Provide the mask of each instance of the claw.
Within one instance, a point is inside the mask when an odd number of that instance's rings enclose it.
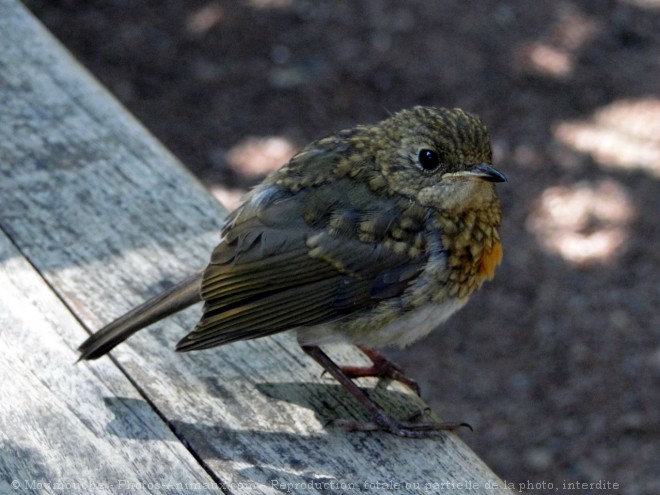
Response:
[[[402,383],[407,386],[419,396],[421,395],[421,391],[417,382],[413,379],[405,375],[403,369],[397,364],[393,362],[375,350],[361,346],[357,347],[373,362],[372,366],[365,367],[349,366],[343,366],[339,368],[350,378],[367,377],[386,377]]]
[[[462,427],[466,427],[472,430],[471,426],[466,423],[447,423],[428,421],[414,421],[424,416],[426,409],[418,411],[407,420],[399,421],[391,417],[360,388],[351,379],[342,368],[338,366],[317,346],[303,345],[302,349],[315,360],[350,392],[370,414],[373,420],[372,422],[340,419],[330,422],[349,431],[385,431],[402,437],[413,438],[424,438],[441,435],[442,432],[455,431]],[[369,352],[370,359],[373,354]]]
[[[465,426],[470,427],[466,423],[422,422],[417,423],[405,421],[397,421],[389,418],[383,425],[376,422],[362,421],[343,419],[334,420],[332,424],[351,432],[358,431],[368,432],[377,431],[385,431],[398,436],[409,438],[427,438],[433,436],[440,436],[446,432],[454,432]]]

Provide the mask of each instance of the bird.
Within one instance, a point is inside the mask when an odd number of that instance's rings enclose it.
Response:
[[[176,346],[177,351],[203,350],[241,340],[260,338],[286,331],[296,332],[299,347],[331,375],[368,411],[372,421],[339,419],[335,422],[352,431],[383,431],[403,437],[422,438],[466,424],[391,417],[353,379],[362,376],[383,376],[404,382],[420,393],[415,382],[377,349],[406,346],[424,337],[467,303],[471,294],[492,277],[503,256],[500,236],[501,208],[495,185],[508,179],[493,166],[489,132],[480,118],[461,109],[417,106],[394,113],[378,123],[341,130],[307,145],[246,195],[241,205],[226,218],[221,231],[221,238],[206,267],[103,327],[79,346],[80,360],[98,359],[137,331],[198,302],[204,302],[201,320]],[[357,345],[373,363],[370,367],[338,366],[320,346],[341,342]]]

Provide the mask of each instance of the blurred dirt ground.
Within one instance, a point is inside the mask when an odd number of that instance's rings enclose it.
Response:
[[[478,293],[464,310],[419,345],[391,353],[421,384],[424,396],[446,420],[468,421],[476,430],[461,436],[501,477],[512,483],[546,484],[538,493],[569,493],[566,483],[607,481],[619,484],[619,490],[580,489],[570,493],[660,494],[660,126],[660,0],[558,1],[548,2],[467,0],[424,1],[184,0],[156,1],[28,0],[27,5],[88,68],[230,208],[236,205],[241,192],[286,160],[299,147],[336,129],[383,119],[388,112],[417,104],[461,107],[482,115],[493,135],[496,165],[510,178],[499,190],[503,199],[505,259],[495,279]]]

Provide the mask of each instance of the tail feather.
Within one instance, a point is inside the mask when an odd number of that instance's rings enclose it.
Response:
[[[154,297],[105,326],[82,343],[78,349],[81,354],[79,360],[91,360],[99,358],[139,330],[189,306],[201,301],[201,284],[203,272],[200,271]]]

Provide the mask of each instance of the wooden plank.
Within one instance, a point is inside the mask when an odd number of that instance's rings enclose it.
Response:
[[[217,237],[224,211],[171,156],[90,77],[16,1],[0,0],[0,46],[9,47],[0,54],[0,175],[0,226],[86,327],[97,328],[159,290],[164,285],[205,264]],[[366,492],[424,492],[430,483],[458,488],[457,493],[505,493],[500,480],[454,435],[425,440],[402,439],[386,434],[349,433],[323,425],[335,417],[363,417],[353,400],[300,351],[292,336],[283,335],[197,353],[174,354],[174,343],[193,326],[200,312],[196,307],[138,334],[112,352],[123,370],[149,400],[138,407],[153,405],[190,449],[235,493],[275,492],[303,492],[350,491],[351,485]],[[398,415],[407,415],[425,405],[397,384],[372,390],[378,399]],[[109,360],[84,364],[71,369],[71,374],[92,372],[102,380]],[[340,361],[356,363],[362,358],[353,348],[341,347],[331,351]],[[108,416],[112,401],[86,405]],[[81,342],[62,336],[71,350]],[[366,387],[376,382],[364,380]]]
[[[85,331],[37,273],[11,244],[6,236],[0,233],[0,382],[3,388],[0,409],[0,493],[32,490],[42,493],[135,493],[134,487],[152,483],[174,488],[183,485],[214,486],[215,481],[203,470],[189,451],[185,449],[163,420],[147,405],[136,389],[111,361],[100,362],[96,368],[72,367],[77,355],[70,344],[84,338]],[[200,489],[204,493],[218,493],[213,489]]]

